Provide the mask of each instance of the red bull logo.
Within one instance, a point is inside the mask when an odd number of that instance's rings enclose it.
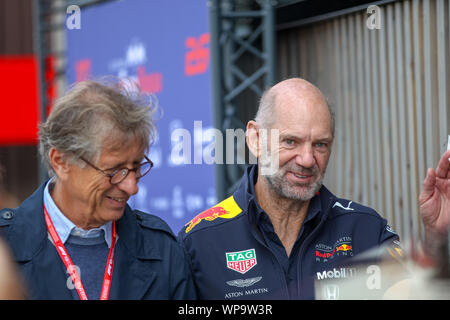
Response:
[[[195,217],[187,224],[186,233],[187,233],[191,230],[203,220],[210,221],[212,221],[219,217],[224,215],[228,213],[224,208],[220,207],[214,207],[204,211]]]
[[[186,233],[190,232],[193,228],[199,224],[204,220],[208,221],[212,221],[220,217],[221,218],[229,219],[234,217],[243,211],[237,204],[232,196],[231,196],[210,209],[204,211],[199,214],[186,224],[187,227],[185,231]]]
[[[347,252],[345,251],[350,251],[352,250],[352,246],[351,245],[343,244],[341,245],[337,247],[336,246],[336,251],[342,251]]]

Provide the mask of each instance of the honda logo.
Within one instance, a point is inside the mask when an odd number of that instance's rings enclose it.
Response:
[[[325,285],[323,289],[323,295],[326,300],[337,300],[339,297],[339,286],[337,285]]]

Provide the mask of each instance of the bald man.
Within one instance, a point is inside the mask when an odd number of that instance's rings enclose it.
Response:
[[[326,100],[319,89],[303,79],[293,78],[278,83],[263,94],[255,119],[247,123],[247,142],[249,149],[257,158],[259,165],[252,165],[247,168],[238,188],[233,195],[191,220],[179,234],[179,240],[187,252],[199,299],[314,299],[314,282],[332,278],[350,278],[355,276],[355,269],[343,267],[350,258],[373,247],[387,243],[394,246],[398,245],[398,236],[381,216],[374,210],[349,200],[339,198],[332,194],[322,183],[331,153],[334,135],[334,117]],[[277,133],[276,138],[271,134],[263,134],[265,129]],[[262,170],[272,163],[278,164],[270,170]],[[430,177],[427,186],[433,184]]]

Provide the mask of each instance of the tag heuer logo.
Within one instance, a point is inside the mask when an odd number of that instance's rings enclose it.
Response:
[[[226,252],[226,259],[228,268],[243,274],[247,272],[257,264],[255,249],[250,249],[237,252]]]

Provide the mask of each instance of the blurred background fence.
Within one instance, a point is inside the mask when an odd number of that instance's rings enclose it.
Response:
[[[300,21],[282,26],[278,32],[279,78],[301,76],[316,84],[327,96],[336,113],[336,139],[325,183],[337,194],[370,206],[386,217],[393,228],[404,238],[412,234],[417,238],[422,234],[417,202],[418,196],[427,168],[436,166],[442,152],[446,150],[450,124],[449,100],[450,96],[450,11],[449,2],[444,0],[414,0],[380,3],[373,17],[368,12],[367,5],[344,12],[338,12]],[[371,17],[381,19],[370,30]]]

